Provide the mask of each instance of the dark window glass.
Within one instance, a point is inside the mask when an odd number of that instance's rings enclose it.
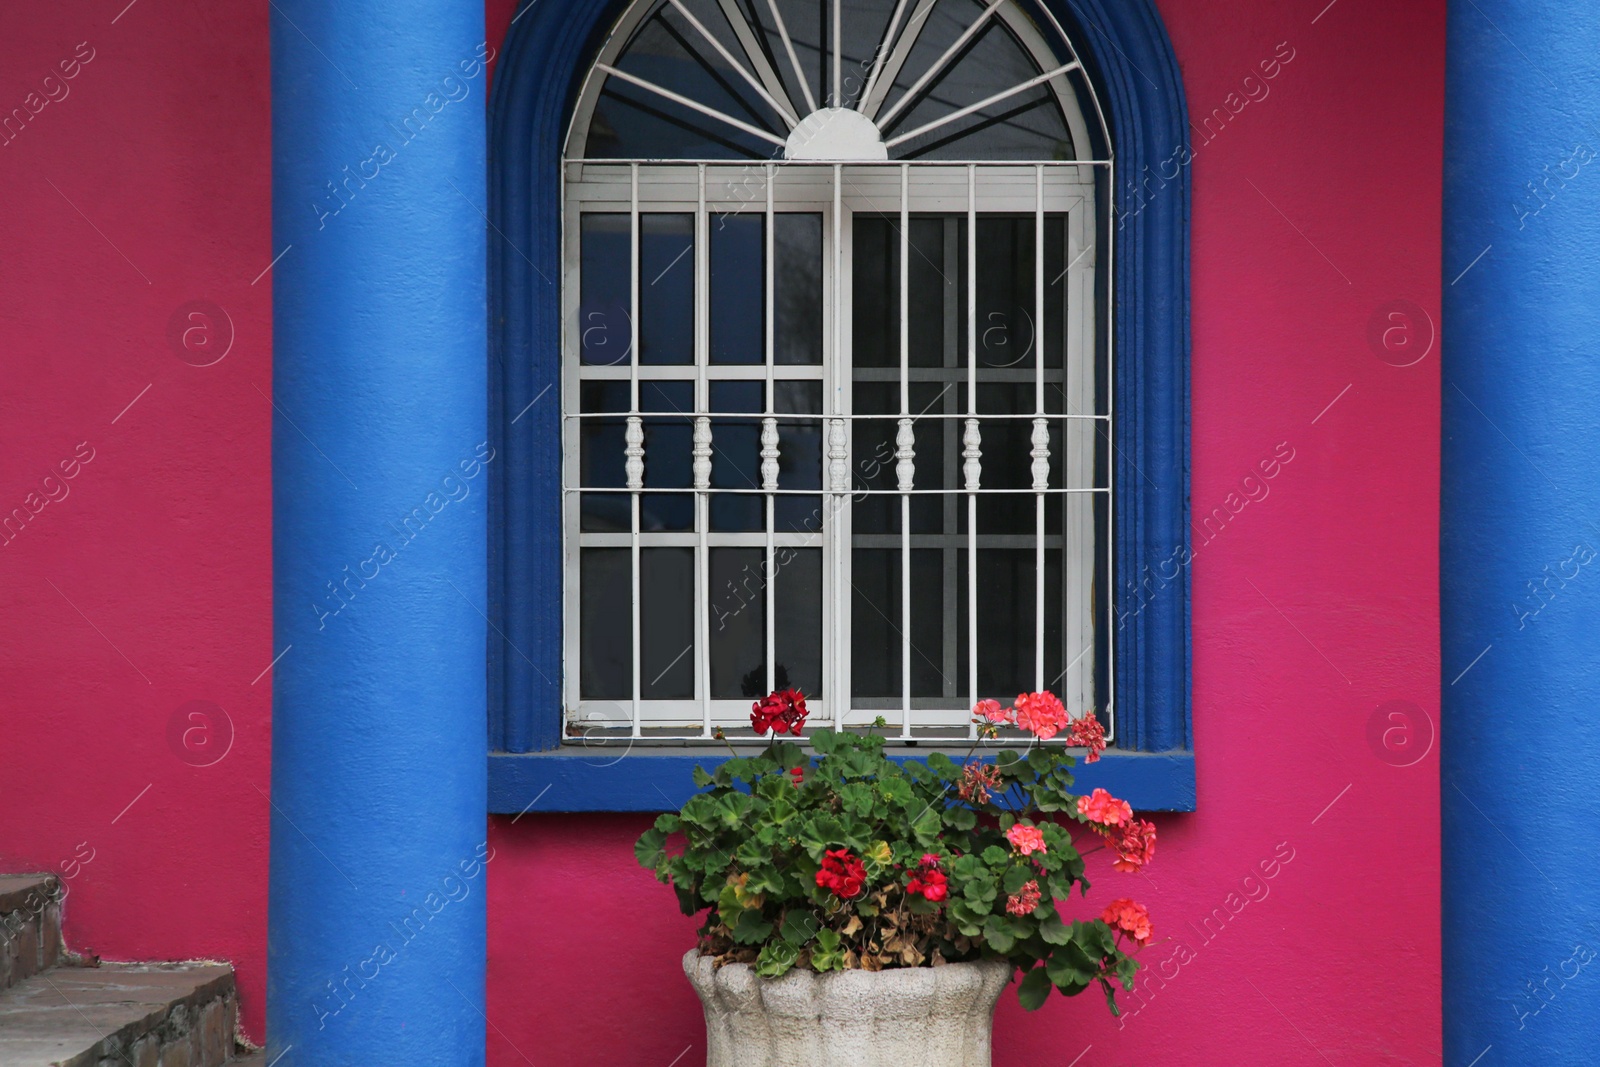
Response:
[[[712,420],[713,444],[711,483],[713,488],[751,490],[760,489],[760,419],[717,418]],[[712,495],[710,499],[710,529],[714,532],[750,532],[765,530],[764,497],[748,493]],[[709,385],[710,408],[715,412],[762,412],[764,408],[764,383],[760,381],[711,381]]]
[[[709,646],[711,682],[712,699],[755,698],[766,693],[765,634],[766,589],[763,548],[712,547],[708,551],[710,570],[707,592],[711,602]]]
[[[780,365],[820,365],[823,361],[823,334],[824,328],[822,215],[785,213],[774,215],[774,362]]]
[[[823,429],[821,419],[780,419],[778,423],[779,435],[779,488],[783,490],[821,490],[823,474]],[[820,495],[797,495],[782,493],[776,499],[774,505],[775,530],[794,532],[820,532],[825,526],[824,498]],[[775,412],[779,415],[820,414],[822,410],[822,382],[813,380],[778,380],[773,383]]]
[[[618,365],[628,363],[632,333],[630,297],[631,229],[629,215],[614,213],[585,213],[580,218],[580,272],[579,349],[581,362],[588,365]]]
[[[641,412],[684,412],[644,416],[644,489],[692,489],[693,381],[652,381],[639,382]],[[646,493],[641,494],[641,531],[691,531],[694,527],[694,497],[687,493]]]
[[[585,418],[580,425],[579,486],[626,488],[625,415],[614,418]],[[629,494],[584,492],[580,501],[581,530],[585,532],[625,532],[631,530],[631,504]],[[627,382],[590,380],[580,383],[580,410],[584,412],[627,412],[629,408],[629,387]]]
[[[765,257],[764,253],[765,221],[761,214],[722,215],[712,222],[710,230],[710,363],[723,365],[758,364],[765,362]]]
[[[693,215],[648,213],[640,216],[640,361],[642,365],[693,365],[695,340],[694,301],[695,260]]]
[[[823,575],[821,549],[776,548],[774,552],[776,618],[774,639],[776,652],[775,681],[778,688],[797,688],[811,698],[822,698],[822,605]]]
[[[692,699],[694,695],[695,571],[694,550],[690,548],[668,547],[640,549],[641,695],[643,699]],[[631,627],[631,617],[624,616],[613,623]]]
[[[632,694],[631,561],[629,550],[624,548],[583,548],[580,553],[581,606],[580,611],[580,697],[586,700],[629,700]]]

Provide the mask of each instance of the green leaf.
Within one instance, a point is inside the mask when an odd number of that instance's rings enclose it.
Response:
[[[1043,968],[1034,968],[1025,975],[1018,989],[1018,998],[1025,1010],[1034,1011],[1043,1005],[1053,987],[1049,977]]]
[[[792,909],[785,916],[781,930],[782,939],[797,948],[803,946],[817,935],[819,928],[818,920],[807,911],[800,909]]]
[[[931,849],[937,847],[943,824],[939,812],[930,808],[922,813],[913,823],[911,827],[913,836],[923,847]]]
[[[765,919],[759,909],[751,908],[739,914],[737,923],[732,927],[731,933],[734,941],[740,944],[757,944],[766,940],[773,932],[773,924]]]
[[[1003,954],[1008,953],[1014,945],[1016,940],[1008,923],[1004,917],[996,915],[991,915],[986,919],[983,929],[983,935],[986,944],[997,952]]]
[[[1070,995],[1082,990],[1093,980],[1098,968],[1083,952],[1077,944],[1070,942],[1053,953],[1046,966],[1050,980]]]
[[[664,847],[667,833],[659,829],[653,828],[644,832],[635,843],[635,856],[641,866],[653,870],[665,855]]]
[[[997,845],[990,845],[983,850],[981,857],[984,863],[995,868],[1004,867],[1009,861],[1011,852]]]
[[[839,934],[835,931],[824,928],[817,932],[817,943],[812,952],[811,965],[816,972],[844,969],[846,961]]]
[[[713,776],[704,770],[700,765],[697,764],[692,767],[692,777],[694,784],[697,788],[704,788],[712,784],[714,780]]]
[[[977,819],[976,812],[969,808],[961,807],[954,807],[946,810],[943,817],[946,825],[952,829],[964,832],[970,831],[975,827]]]
[[[791,969],[798,960],[799,948],[780,940],[771,942],[763,946],[758,956],[755,971],[759,976],[776,979]]]
[[[1039,921],[1039,936],[1048,944],[1056,946],[1066,945],[1072,941],[1072,929],[1063,922],[1058,912],[1052,908],[1049,914]]]

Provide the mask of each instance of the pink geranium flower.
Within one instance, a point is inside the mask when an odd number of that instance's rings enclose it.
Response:
[[[1020,694],[1015,701],[1016,725],[1033,733],[1042,740],[1049,740],[1068,725],[1069,717],[1060,700],[1048,691],[1025,694]]]
[[[1092,822],[1108,826],[1123,826],[1132,820],[1132,809],[1128,803],[1117,799],[1103,788],[1097,788],[1088,796],[1079,798],[1077,802],[1078,814]]]
[[[1045,853],[1047,850],[1042,830],[1036,826],[1019,823],[1007,830],[1005,836],[1019,854],[1026,856],[1036,852]]]
[[[1012,721],[1012,710],[1002,706],[999,701],[991,698],[979,700],[974,709],[974,716],[996,725],[1004,725]]]

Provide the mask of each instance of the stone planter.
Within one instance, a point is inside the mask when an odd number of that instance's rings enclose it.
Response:
[[[990,1067],[992,1017],[997,999],[1012,977],[1013,968],[1008,962],[990,961],[869,972],[857,970],[820,974],[798,967],[778,980],[759,978],[747,964],[732,964],[717,969],[711,959],[691,950],[683,959],[684,970],[704,1005],[710,1067]]]

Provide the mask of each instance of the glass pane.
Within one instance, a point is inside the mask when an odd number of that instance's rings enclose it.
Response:
[[[978,617],[981,623],[979,630],[978,687],[981,695],[991,695],[1001,699],[1034,689],[1035,556],[1032,549],[983,548],[981,541],[978,556]]]
[[[686,415],[646,415],[643,420],[645,436],[644,483],[645,488],[692,488],[693,419]],[[694,529],[694,497],[690,493],[654,494],[647,492],[641,495],[641,531],[681,531]],[[641,412],[693,412],[694,383],[690,381],[643,381],[639,383]]]
[[[851,689],[854,698],[874,698],[897,697],[901,694],[900,583],[900,554],[897,549],[855,548],[852,554],[851,639]]]
[[[711,675],[711,698],[716,699],[758,698],[766,693],[764,548],[713,548],[708,551],[710,567],[708,590],[711,601],[709,646]]]
[[[822,421],[818,419],[799,420],[779,419],[779,488],[783,490],[818,490],[822,489],[823,447]],[[785,493],[777,497],[774,506],[776,531],[820,532],[824,525],[824,501],[821,495],[792,495]],[[774,382],[774,409],[777,414],[820,414],[822,407],[822,382],[813,380],[779,380]]]
[[[624,548],[585,548],[580,551],[580,639],[581,653],[579,689],[581,699],[630,700],[632,695],[631,566],[630,551]],[[629,620],[619,626],[618,619]]]
[[[746,419],[713,419],[712,488],[760,489],[760,418]],[[742,493],[738,494],[713,494],[710,499],[710,529],[714,532],[749,532],[765,530],[764,496]],[[711,381],[709,385],[710,408],[715,412],[762,412],[764,408],[764,383],[760,381]]]
[[[774,670],[777,688],[798,688],[810,698],[822,698],[822,611],[823,563],[821,549],[778,548],[774,554],[775,569],[774,590],[776,607],[775,630],[776,662]]]
[[[948,590],[950,609],[955,607],[955,543],[952,539],[949,573],[945,567],[946,550],[917,548],[912,551],[911,619],[912,655],[911,660],[912,692],[913,698],[939,698],[955,694],[956,670],[954,641],[947,650],[945,643],[946,629],[955,627],[957,620],[946,609],[946,594]]]
[[[598,99],[584,151],[589,158],[742,158],[770,154],[771,143],[622,79],[608,78]],[[639,27],[615,63],[618,68],[741,121],[780,136],[780,119],[674,7],[663,4]],[[716,5],[700,0],[689,0],[688,5],[700,22],[735,56],[741,53]]]
[[[900,145],[895,151],[896,158],[937,158],[972,160],[1073,158],[1073,141],[1053,92],[1043,84],[1017,94]],[[993,17],[957,58],[924,88],[919,98],[897,113],[885,133],[890,136],[906,132],[1031,80],[1042,70],[1000,17]],[[978,13],[975,5],[938,5],[928,18],[886,102],[892,107],[956,38],[964,32]]]
[[[1045,308],[1044,351],[1045,367],[1058,370],[1064,366],[1067,349],[1066,326],[1068,319],[1070,289],[1068,275],[1065,215],[1046,215],[1045,224]],[[1092,404],[1086,402],[1080,414],[1093,414]]]
[[[626,419],[620,416],[613,419],[583,419],[579,430],[579,485],[626,488],[625,468]],[[586,493],[581,494],[580,511],[582,532],[630,531],[631,527],[631,502],[627,493]],[[627,382],[589,380],[580,384],[580,411],[585,412],[627,412],[629,405],[629,387]]]
[[[696,658],[694,654],[695,565],[693,548],[643,548],[640,553],[641,635],[641,694],[644,699],[693,699]]]
[[[630,274],[631,268],[631,223],[628,214],[606,213],[584,213],[580,221],[580,278],[579,343],[580,361],[587,365],[618,365],[628,362],[631,340]]]
[[[640,360],[643,365],[693,365],[695,334],[694,308],[695,242],[692,214],[649,213],[641,215],[640,280]]]
[[[1034,243],[1034,217],[984,215],[978,218],[977,277],[978,367],[1033,369],[1035,340]]]
[[[764,290],[765,268],[765,219],[761,214],[724,215],[715,218],[710,227],[710,345],[711,364],[759,364],[765,361],[765,313]]]
[[[784,214],[774,215],[774,357],[778,365],[820,365],[823,361],[824,306],[823,299],[823,232],[821,214]]]
[[[957,266],[956,229],[952,221],[948,228],[944,218],[914,216],[910,219],[908,289],[910,332],[907,361],[911,367],[941,367],[954,365],[954,351],[946,352],[946,340],[954,341],[954,314],[960,303],[955,287]],[[890,225],[898,241],[899,220]],[[900,356],[896,350],[893,361],[898,366]],[[898,302],[899,294],[895,291],[890,298]],[[946,322],[947,310],[952,321]]]
[[[899,367],[899,251],[898,228],[885,218],[857,214],[853,226],[854,250],[852,264],[853,279],[852,356],[855,367]]]
[[[852,503],[852,521],[855,534],[878,534],[897,533],[900,528],[901,503],[898,496],[875,492],[871,495],[860,495],[861,490],[891,491],[897,488],[895,445],[897,418],[856,418],[853,423],[853,487],[859,492]],[[859,416],[899,411],[898,385],[891,382],[858,382],[854,386],[854,411]]]

